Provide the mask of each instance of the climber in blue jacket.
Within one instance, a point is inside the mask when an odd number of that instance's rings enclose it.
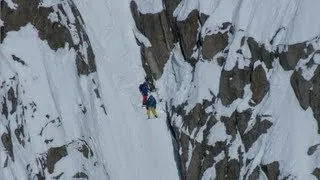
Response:
[[[140,84],[139,88],[141,95],[142,93],[143,98],[142,105],[146,105],[148,95],[149,89],[148,85],[145,81],[144,83]]]
[[[152,111],[153,115],[157,118],[158,117],[155,110],[156,108],[156,103],[157,103],[155,98],[151,95],[150,95],[147,100],[146,104],[148,119],[150,119],[150,114]]]

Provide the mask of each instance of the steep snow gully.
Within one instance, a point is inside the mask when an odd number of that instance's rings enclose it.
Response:
[[[0,0],[1,5],[0,28],[0,180],[88,179],[127,180],[197,180],[268,180],[315,180],[320,178],[320,23],[317,19],[320,15],[320,1],[316,0],[106,0]],[[137,87],[146,78],[158,102],[157,110],[159,118],[146,119],[146,109],[141,106],[141,96]]]
[[[0,160],[1,164],[0,173],[0,179],[10,180],[17,179],[71,179],[75,178],[94,179],[157,179],[162,180],[173,179],[179,179],[170,132],[166,124],[166,116],[163,105],[159,102],[158,111],[160,118],[147,120],[145,108],[141,107],[141,96],[138,90],[138,85],[144,80],[145,74],[142,67],[139,49],[133,34],[134,23],[131,14],[128,1],[99,0],[93,1],[44,1],[38,5],[29,4],[25,1],[7,1],[1,1],[1,17],[3,24],[1,43],[0,79],[1,85],[1,118],[0,129],[1,143]],[[51,33],[53,39],[47,37]],[[19,11],[24,17],[20,18]],[[64,38],[58,39],[59,34]]]
[[[141,96],[138,90],[138,86],[144,79],[145,75],[142,68],[139,49],[133,34],[134,24],[129,7],[127,1],[98,0],[93,4],[89,1],[84,2],[80,1],[75,1],[86,23],[88,34],[92,38],[91,42],[96,55],[97,69],[98,74],[102,91],[102,97],[106,106],[109,119],[100,126],[100,138],[101,146],[105,151],[104,155],[106,166],[110,173],[111,179],[178,179],[178,174],[173,155],[173,150],[171,136],[166,124],[166,116],[164,112],[164,107],[161,103],[158,106],[159,119],[146,120],[146,111],[141,105]],[[103,16],[103,18],[96,18]]]

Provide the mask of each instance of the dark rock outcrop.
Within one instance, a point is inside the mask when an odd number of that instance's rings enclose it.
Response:
[[[89,179],[88,175],[85,173],[83,172],[80,172],[76,173],[73,177],[73,178],[78,179]]]
[[[320,180],[320,168],[318,168],[314,169],[315,170],[311,173],[319,180]]]
[[[4,22],[4,26],[1,27],[1,41],[2,43],[8,31],[16,31],[20,29],[20,27],[27,25],[28,23],[32,23],[39,31],[39,37],[44,40],[47,40],[49,45],[52,49],[56,49],[64,47],[65,43],[72,44],[72,39],[68,30],[65,26],[58,22],[53,23],[47,18],[50,13],[54,11],[52,8],[38,7],[39,3],[39,0],[31,1],[18,0],[14,2],[19,6],[15,10],[11,9],[5,1],[1,1],[1,18]]]
[[[221,73],[219,91],[219,96],[223,105],[229,105],[235,100],[239,98],[243,98],[244,92],[244,88],[246,84],[250,83],[251,71],[251,69],[249,68],[240,69],[236,66],[230,71],[223,70]]]
[[[307,46],[306,42],[302,42],[304,43],[300,43],[289,45],[288,46],[288,51],[287,51],[280,53],[279,57],[280,63],[284,69],[285,70],[294,70],[295,66],[296,68],[297,62],[301,59],[306,59],[310,53],[311,53],[313,48],[311,44]]]
[[[10,133],[6,133],[6,132],[2,134],[1,137],[1,141],[7,153],[10,157],[13,162],[14,160],[13,146],[12,143],[11,135]]]
[[[301,75],[296,71],[295,70],[291,77],[291,84],[296,96],[299,101],[301,107],[305,110],[310,106],[310,95],[312,84],[312,82],[308,81],[305,80],[302,75]]]
[[[255,104],[259,104],[262,100],[269,90],[269,83],[266,76],[266,73],[262,65],[258,65],[252,72],[251,77],[251,91],[253,92],[252,99],[253,100]]]
[[[319,145],[320,147],[320,144],[316,144],[316,145],[311,146],[308,150],[307,154],[310,156],[314,154],[318,147]]]
[[[216,34],[208,35],[203,38],[202,39],[202,55],[204,59],[210,59],[214,57],[217,53],[223,51],[228,45],[228,37],[229,39],[228,33],[230,33],[231,25],[231,23],[224,23],[223,22],[222,27],[218,28],[221,30]]]
[[[305,110],[310,106],[314,114],[315,119],[317,120],[318,126],[318,132],[320,135],[320,67],[318,66],[314,73],[314,76],[309,80],[305,80],[305,79],[301,74],[301,72],[295,71],[291,77],[291,84],[297,98],[299,102],[301,107]]]
[[[263,62],[269,70],[270,69],[272,68],[272,63],[275,57],[275,53],[273,52],[268,52],[270,51],[266,50],[265,45],[260,45],[254,38],[250,37],[243,37],[242,41],[247,41],[248,46],[250,50],[252,58],[251,58],[253,62],[251,63],[253,63],[259,60]]]
[[[269,164],[263,165],[261,167],[263,171],[264,171],[268,178],[269,179],[278,179],[280,174],[279,166],[279,162],[275,161]]]
[[[50,148],[47,154],[47,160],[46,165],[47,163],[48,171],[49,173],[53,173],[55,164],[61,159],[69,154],[67,152],[66,146],[60,146],[62,147]]]
[[[180,38],[179,37],[181,47],[185,60],[194,66],[198,60],[198,58],[196,58],[192,57],[193,53],[197,50],[197,44],[199,33],[198,35],[199,17],[199,13],[197,10],[193,10],[184,21],[178,21],[177,25],[178,25],[179,30]]]
[[[1,27],[1,44],[9,31],[17,31],[22,27],[30,23],[37,29],[40,39],[47,41],[49,46],[54,50],[65,47],[66,43],[69,45],[69,48],[74,48],[77,54],[76,57],[76,64],[79,75],[88,75],[89,73],[96,72],[96,68],[95,59],[91,45],[88,37],[83,27],[83,21],[79,12],[75,6],[72,1],[67,1],[67,5],[70,7],[75,18],[75,23],[71,23],[69,18],[64,9],[62,4],[56,5],[60,12],[55,12],[52,7],[45,7],[39,6],[39,0],[30,1],[18,0],[15,2],[18,6],[18,8],[14,10],[9,7],[5,1],[1,1],[1,18],[5,24]],[[79,38],[79,43],[73,42],[71,31],[69,30],[67,25],[61,23],[61,21],[53,22],[47,17],[52,13],[57,13],[60,21],[62,16],[66,17],[68,25],[71,24],[75,26],[77,34]],[[85,41],[88,46],[86,47],[86,53],[82,53],[80,49]],[[18,61],[22,63],[24,61]]]
[[[162,74],[164,66],[168,59],[172,48],[175,41],[172,31],[170,29],[173,25],[174,20],[172,16],[167,16],[166,12],[163,11],[156,14],[143,14],[140,12],[138,10],[137,4],[132,0],[130,5],[133,18],[134,18],[137,28],[142,34],[148,38],[151,44],[151,47],[146,47],[141,44],[141,51],[143,66],[146,72],[151,75],[153,75],[148,77],[149,81],[153,78],[159,79]],[[175,4],[172,2],[169,7],[171,7]]]

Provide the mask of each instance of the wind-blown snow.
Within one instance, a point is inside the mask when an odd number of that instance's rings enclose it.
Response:
[[[145,37],[135,26],[133,29],[133,32],[138,41],[144,45],[146,47],[150,47],[152,46],[150,42],[147,37]]]
[[[221,32],[222,23],[231,22],[235,27],[235,32],[229,40],[228,56],[223,70],[231,71],[237,64],[239,69],[250,66],[251,54],[247,43],[241,44],[242,37],[252,37],[260,44],[264,44],[267,50],[273,51],[275,46],[283,44],[293,44],[310,40],[314,48],[319,49],[318,37],[320,30],[320,24],[315,22],[315,17],[320,17],[320,11],[316,10],[320,7],[319,1],[313,0],[306,1],[284,0],[280,2],[276,0],[264,1],[251,0],[245,1],[235,1],[231,0],[219,1],[202,1],[182,0],[174,12],[179,22],[185,20],[194,8],[210,16],[201,29],[203,36]],[[263,62],[258,61],[254,64],[254,68],[261,64],[264,69],[270,84],[270,90],[260,104],[254,108],[252,116],[262,115],[271,116],[261,121],[269,120],[273,124],[266,134],[262,134],[245,155],[249,159],[253,159],[248,169],[250,174],[259,165],[279,161],[282,178],[289,174],[298,179],[316,179],[311,173],[317,165],[317,160],[313,156],[309,156],[307,152],[310,147],[320,142],[320,138],[317,133],[317,123],[310,108],[304,111],[298,101],[290,83],[290,77],[294,71],[284,71],[276,58],[272,70],[268,70]],[[211,100],[209,92],[212,91],[214,95],[218,95],[220,74],[222,69],[213,62],[199,61],[195,66],[194,71],[189,70],[181,61],[183,57],[174,55],[179,51],[173,48],[173,54],[164,68],[164,74],[158,82],[159,92],[166,100],[176,106],[184,102],[188,103],[185,109],[187,113],[198,103],[205,99]],[[222,116],[230,117],[235,110],[241,112],[249,108],[248,104],[253,94],[247,84],[244,89],[244,97],[236,99],[230,106],[224,106],[219,99],[215,102],[214,109],[210,108],[205,110],[209,112],[215,111],[218,122],[211,128],[207,143],[214,146],[215,142],[230,139],[227,134],[223,123],[218,119]],[[300,59],[296,67],[296,71],[301,70],[303,78],[310,80],[319,64],[320,58],[317,51],[306,59]],[[194,134],[181,127],[182,122],[180,118],[173,117],[177,126],[182,131],[198,141],[200,137],[193,137]],[[208,168],[202,178],[207,179],[216,177],[213,168]],[[249,121],[245,133],[249,132],[257,122],[255,117]],[[230,157],[238,158],[237,149],[230,147]],[[238,145],[242,144],[239,137],[232,143]],[[310,68],[307,63],[312,60],[316,63]],[[243,54],[236,53],[240,48]],[[243,168],[240,173],[245,173]],[[194,75],[190,78],[190,73]]]
[[[6,2],[9,8],[13,9],[17,9],[18,7],[18,5],[11,0],[3,0],[4,1]],[[2,0],[1,0],[1,1],[2,1]]]
[[[208,137],[208,145],[210,145],[214,146],[216,142],[220,141],[224,141],[227,137],[228,135],[226,133],[226,128],[224,124],[220,121],[218,121],[215,126],[213,126],[210,130],[210,135]]]
[[[67,46],[56,51],[52,50],[46,41],[42,41],[38,36],[38,31],[31,24],[27,24],[25,27],[21,27],[19,31],[15,32],[9,32],[1,45],[1,61],[6,69],[2,69],[0,77],[7,78],[0,81],[3,82],[13,77],[12,74],[14,74],[18,84],[12,86],[18,88],[19,105],[17,109],[17,114],[24,114],[25,127],[24,131],[31,141],[26,143],[24,148],[19,148],[19,142],[14,138],[11,139],[16,146],[12,151],[16,158],[11,167],[20,174],[15,175],[9,174],[10,168],[5,168],[3,177],[6,179],[28,179],[28,173],[24,172],[27,165],[26,163],[31,163],[28,167],[37,170],[39,165],[35,160],[40,157],[42,153],[46,152],[50,148],[43,141],[53,139],[50,143],[51,147],[59,147],[78,139],[84,139],[91,145],[91,140],[85,138],[90,137],[97,124],[98,117],[92,112],[94,107],[89,103],[96,103],[87,99],[94,99],[84,92],[93,92],[93,89],[84,89],[78,81],[76,66],[74,60],[76,55],[75,51]],[[82,163],[84,169],[91,169],[87,173],[94,178],[107,178],[104,170],[102,166],[95,167],[88,161],[97,161],[101,152],[97,150],[94,158],[89,160],[78,158],[82,154],[70,153],[75,150],[68,146],[69,156],[62,160],[67,163],[59,162],[56,165],[56,170],[63,170],[65,176],[71,177],[78,172],[76,168],[80,168]],[[82,113],[79,104],[82,104],[87,107],[87,113],[93,115],[90,118]],[[21,104],[30,105],[33,111],[20,108]],[[46,169],[45,173],[46,177],[58,176],[55,173],[51,174]],[[10,55],[15,55],[21,59],[21,62],[14,61]],[[10,121],[11,128],[17,127],[18,120],[17,121]],[[103,113],[103,110],[96,110],[96,114]],[[1,128],[4,128],[1,122]]]
[[[196,9],[204,14],[209,15],[209,17],[202,29],[208,31],[208,29],[215,32],[215,29],[225,22],[230,22],[234,25],[236,30],[245,30],[245,35],[252,37],[257,41],[268,45],[270,41],[274,38],[274,44],[292,44],[312,39],[320,33],[320,24],[315,22],[316,18],[320,16],[320,12],[318,8],[320,5],[320,1],[316,0],[301,1],[297,0],[281,0],[283,1],[273,0],[264,1],[254,0],[241,1],[233,0],[214,0],[210,1],[200,0],[183,0],[176,9],[174,15],[177,17],[178,21],[182,21],[186,19],[191,11]],[[276,32],[280,29],[281,29],[277,35]]]
[[[313,165],[316,160],[312,156],[308,156],[307,152],[309,147],[320,141],[320,138],[317,134],[317,125],[310,107],[306,112],[301,108],[292,88],[290,84],[290,77],[293,72],[285,72],[278,63],[275,64],[270,84],[270,94],[268,100],[262,110],[271,114],[275,124],[274,125],[264,143],[266,143],[264,150],[264,154],[262,157],[263,164],[271,163],[270,160],[278,160],[283,166],[281,171],[285,174],[291,174],[298,179],[317,179],[311,175],[314,168]]]
[[[62,2],[64,1],[62,0],[41,0],[40,4],[39,2],[39,7],[50,7],[61,3]]]
[[[174,99],[173,105],[177,105],[181,104],[187,100],[188,99],[188,95],[193,87],[192,78],[192,68],[190,64],[185,61],[181,51],[180,46],[179,44],[176,44],[167,63],[164,68],[164,72],[161,78],[158,80],[156,85],[159,93],[162,97],[165,100],[170,101],[170,99],[174,98],[173,101]]]
[[[177,17],[178,22],[179,21],[182,21],[186,19],[187,19],[188,15],[193,11],[191,10],[198,9],[198,2],[196,1],[192,1],[184,0],[180,2],[180,3],[173,13],[173,16]]]
[[[146,14],[150,13],[153,14],[161,12],[163,9],[163,7],[162,0],[134,0],[137,4],[138,5],[138,9],[142,14]]]

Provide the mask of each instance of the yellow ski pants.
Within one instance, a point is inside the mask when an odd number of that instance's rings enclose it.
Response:
[[[150,117],[150,113],[152,112],[154,116],[158,116],[156,114],[155,108],[154,107],[150,107],[147,109],[147,114],[149,119]]]

